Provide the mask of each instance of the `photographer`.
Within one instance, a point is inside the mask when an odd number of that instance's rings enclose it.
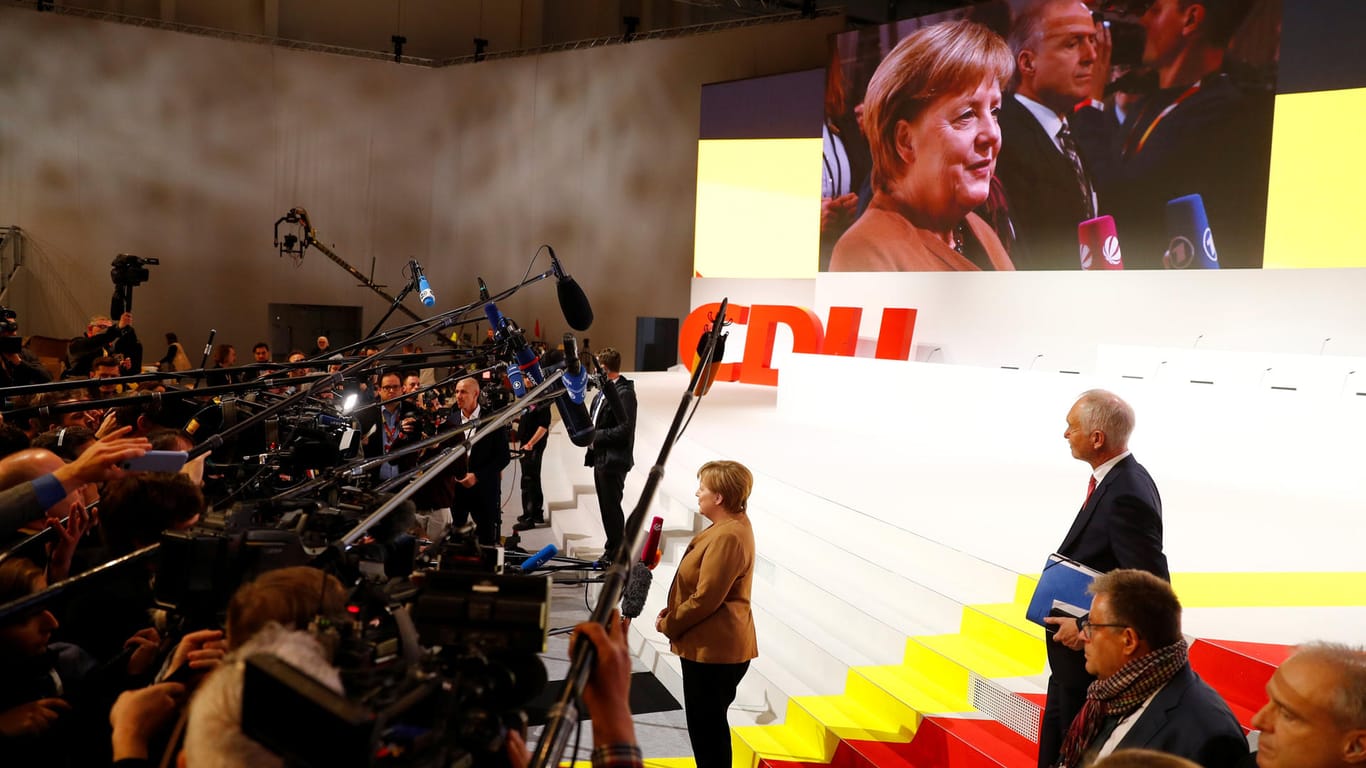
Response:
[[[119,365],[123,374],[131,374],[140,372],[141,347],[133,327],[133,317],[131,312],[123,312],[117,326],[107,316],[97,315],[90,318],[83,336],[74,337],[69,344],[62,378],[89,378],[94,360],[106,355],[123,355]]]
[[[23,347],[18,333],[17,314],[12,310],[0,306],[0,387],[17,386],[50,382],[52,378],[48,372],[28,350]]]

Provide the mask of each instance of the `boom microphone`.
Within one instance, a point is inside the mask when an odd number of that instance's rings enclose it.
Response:
[[[516,363],[523,373],[532,380],[533,385],[542,383],[544,376],[537,354],[527,343],[521,329],[512,321],[504,316],[493,301],[485,301],[484,311],[494,331],[496,340],[507,343],[516,358]],[[485,291],[482,280],[480,280],[482,298]]]
[[[652,583],[652,571],[643,563],[638,561],[632,564],[628,580],[623,590],[621,602],[621,613],[624,618],[632,619],[641,615]]]
[[[709,391],[717,376],[724,356],[726,333],[717,334],[715,348],[711,359],[703,376],[699,379],[693,395],[697,397],[705,396]],[[703,333],[700,335],[694,361],[694,369],[700,364],[713,329],[709,322]]]
[[[552,270],[557,282],[557,296],[563,316],[570,327],[579,331],[587,331],[591,326],[594,318],[592,309],[583,290],[572,277],[565,273],[551,246],[545,245],[550,257]]]
[[[660,561],[659,545],[662,534],[663,518],[655,515],[652,520],[645,544],[642,550],[640,562],[652,570]]]
[[[523,561],[520,567],[523,574],[530,573],[544,565],[558,554],[558,548],[553,544],[549,544]]]
[[[1120,270],[1124,269],[1120,246],[1113,217],[1104,215],[1081,222],[1078,226],[1078,233],[1080,256],[1080,265],[1082,270]]]
[[[411,259],[410,265],[419,293],[419,298],[422,304],[428,307],[434,306],[435,302],[434,294],[431,289],[422,267],[416,259]]]

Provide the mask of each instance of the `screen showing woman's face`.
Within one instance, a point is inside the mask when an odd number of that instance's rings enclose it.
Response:
[[[986,200],[1001,143],[997,114],[1001,103],[1001,91],[995,79],[988,79],[971,92],[949,94],[935,100],[912,122],[900,121],[896,133],[899,153],[906,162],[905,174],[894,186],[903,202],[936,220],[951,219],[953,223]]]

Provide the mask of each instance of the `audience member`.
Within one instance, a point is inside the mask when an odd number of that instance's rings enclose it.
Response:
[[[1149,572],[1120,568],[1096,578],[1090,588],[1094,597],[1089,615],[1077,621],[1085,644],[1086,670],[1098,679],[1089,686],[1083,707],[1071,724],[1061,749],[1058,766],[1077,768],[1122,747],[1148,748],[1194,760],[1206,768],[1239,768],[1248,762],[1249,748],[1240,726],[1225,701],[1191,669],[1181,628],[1181,606],[1169,583]]]
[[[132,313],[124,312],[116,326],[107,316],[99,315],[93,316],[88,323],[84,335],[72,339],[68,347],[63,378],[88,378],[92,362],[101,356],[118,354],[122,356],[120,366],[123,373],[138,373],[141,359],[141,348],[133,328]]]
[[[1366,764],[1366,650],[1341,644],[1316,642],[1302,646],[1275,671],[1266,687],[1268,702],[1253,718],[1252,725],[1261,732],[1256,756],[1258,768],[1358,768]]]
[[[1017,269],[1078,269],[1078,223],[1096,216],[1097,202],[1091,164],[1073,134],[1077,121],[1088,118],[1098,125],[1101,115],[1094,109],[1078,112],[1074,108],[1093,94],[1097,82],[1102,93],[1108,66],[1108,56],[1101,57],[1098,34],[1106,33],[1081,0],[1032,0],[1013,21],[1008,40],[1016,65],[1013,92],[1003,100],[999,116],[1002,143],[995,171],[1006,193],[1015,242],[1009,254]]]
[[[1093,468],[1085,499],[1057,552],[1102,573],[1119,568],[1136,568],[1170,579],[1166,557],[1162,550],[1161,500],[1152,478],[1130,453],[1127,445],[1135,423],[1134,410],[1118,396],[1103,390],[1090,390],[1082,394],[1067,414],[1065,436],[1075,457]],[[1082,707],[1094,675],[1086,670],[1082,639],[1072,618],[1045,618],[1055,631],[1047,645],[1050,673],[1039,745],[1039,767],[1046,768],[1055,764],[1068,727]]]

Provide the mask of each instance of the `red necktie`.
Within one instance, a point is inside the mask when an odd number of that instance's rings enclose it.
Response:
[[[1090,497],[1096,488],[1097,482],[1094,475],[1092,475],[1089,482],[1086,497],[1083,503],[1083,507],[1088,502]]]

